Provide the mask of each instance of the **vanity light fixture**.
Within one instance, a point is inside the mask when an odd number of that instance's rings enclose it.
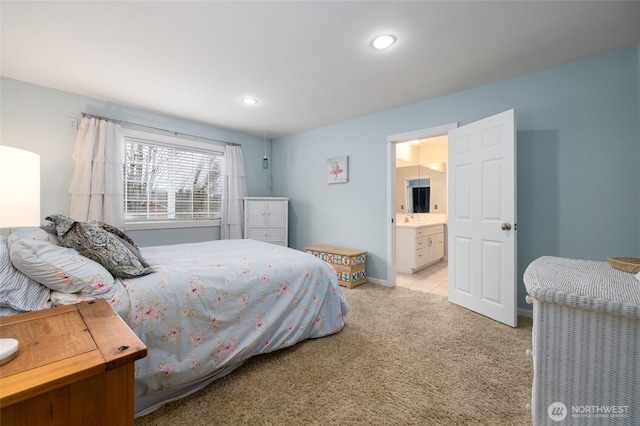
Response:
[[[246,97],[242,99],[242,102],[247,105],[255,105],[259,102],[254,98]]]
[[[396,38],[394,36],[387,34],[383,35],[380,35],[376,37],[372,40],[372,46],[376,49],[381,50],[386,49],[392,45],[396,42]]]

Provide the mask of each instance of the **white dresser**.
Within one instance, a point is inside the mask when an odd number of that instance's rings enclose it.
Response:
[[[411,224],[409,225],[398,225],[396,228],[396,271],[411,274],[432,264],[440,260],[444,257],[444,225]]]
[[[263,241],[283,246],[288,246],[288,198],[278,197],[244,197],[244,238]]]

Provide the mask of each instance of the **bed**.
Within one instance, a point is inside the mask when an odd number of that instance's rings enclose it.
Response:
[[[0,237],[0,315],[4,316],[97,298],[105,298],[148,347],[148,355],[135,363],[135,380],[136,416],[147,414],[167,403],[192,393],[241,366],[250,357],[288,347],[305,339],[322,337],[341,331],[349,307],[339,288],[335,271],[326,263],[304,252],[253,240],[231,240],[141,248],[135,255],[141,262],[139,276],[121,276],[72,247],[63,247],[54,231],[39,228],[18,228],[8,237]]]

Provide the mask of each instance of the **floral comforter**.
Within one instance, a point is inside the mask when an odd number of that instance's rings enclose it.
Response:
[[[155,272],[145,276],[121,280],[129,297],[121,298],[115,307],[132,329],[148,346],[148,355],[135,363],[136,396],[136,415],[146,414],[170,400],[177,399],[202,387],[215,378],[236,368],[249,357],[287,347],[305,339],[324,336],[341,331],[349,308],[340,291],[334,270],[321,260],[300,251],[252,240],[229,240],[143,248],[142,253]]]

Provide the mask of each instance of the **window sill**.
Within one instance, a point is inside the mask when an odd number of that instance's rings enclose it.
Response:
[[[182,221],[163,221],[141,222],[131,222],[125,223],[125,231],[149,230],[158,229],[170,229],[189,228],[212,227],[217,227],[221,226],[221,219],[215,220]]]

